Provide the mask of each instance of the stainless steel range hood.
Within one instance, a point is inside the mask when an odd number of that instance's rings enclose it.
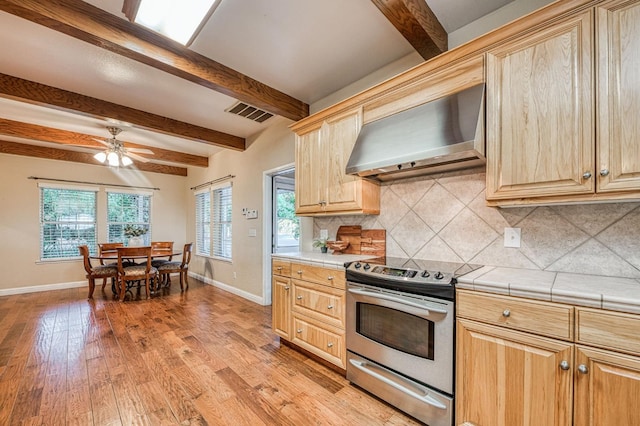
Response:
[[[485,164],[484,147],[484,84],[480,84],[456,93],[364,125],[359,134],[346,167],[346,173],[383,181],[478,166]]]

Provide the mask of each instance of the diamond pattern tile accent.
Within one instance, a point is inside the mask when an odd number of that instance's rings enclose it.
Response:
[[[442,186],[449,192],[466,205],[476,198],[479,194],[484,192],[486,185],[486,173],[473,173],[475,174],[449,176],[438,179],[438,183]]]
[[[409,211],[390,232],[393,238],[400,246],[409,257],[413,257],[421,247],[435,235],[433,231],[412,211]]]
[[[437,233],[443,228],[464,208],[464,204],[438,184],[433,186],[425,195],[422,199],[417,202],[413,209],[416,213],[433,231]]]
[[[387,234],[386,245],[386,256],[390,257],[407,258],[410,257],[400,246],[393,237]]]
[[[613,203],[611,204],[570,205],[564,206],[558,206],[552,207],[555,211],[576,226],[590,235],[595,236],[607,227],[619,220],[628,213],[638,207],[640,204],[636,203]]]
[[[595,238],[614,252],[629,262],[636,268],[640,269],[640,207],[636,209],[608,228]]]
[[[388,189],[385,193],[381,195],[381,211],[378,220],[386,230],[391,230],[410,209],[401,198],[396,195],[394,191]]]
[[[521,251],[543,270],[563,256],[583,243],[589,238],[587,234],[547,207],[539,207],[517,225],[523,229]]]
[[[503,215],[503,210],[486,206],[485,193],[483,190],[472,202],[468,204],[468,208],[472,210],[477,215],[482,219],[498,233],[502,235],[505,227],[511,227],[510,223],[505,218]]]
[[[468,261],[473,258],[476,254],[500,236],[492,228],[470,210],[466,208],[455,217],[439,234],[443,241],[457,253],[464,261]]]
[[[539,269],[536,264],[523,255],[519,249],[515,248],[508,248],[504,247],[503,239],[500,235],[488,246],[471,259],[469,263],[493,266],[530,269]]]
[[[423,259],[436,261],[459,262],[465,262],[439,237],[435,235],[414,257],[418,259]]]
[[[616,254],[595,239],[591,239],[584,244],[561,258],[546,269],[548,270],[562,272],[571,272],[578,271],[582,274],[625,277],[640,278],[640,271]]]
[[[392,191],[406,203],[408,207],[413,207],[419,199],[423,197],[426,192],[435,184],[434,180],[429,178],[425,179],[417,179],[402,180],[394,183],[388,188]]]

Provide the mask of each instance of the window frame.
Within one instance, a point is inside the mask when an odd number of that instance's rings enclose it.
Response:
[[[105,188],[105,204],[105,218],[107,237],[107,242],[111,243],[118,242],[122,242],[126,247],[128,244],[129,238],[125,236],[123,231],[119,234],[119,238],[112,239],[112,234],[110,230],[111,225],[117,226],[121,225],[123,229],[128,224],[144,227],[147,231],[143,236],[144,241],[144,245],[150,245],[152,238],[152,221],[153,199],[153,192],[149,191],[137,190],[118,188]],[[137,196],[145,198],[148,198],[148,222],[140,221],[133,222],[131,221],[111,221],[109,217],[109,202],[110,194],[121,194]]]
[[[195,216],[195,254],[201,256],[228,262],[233,262],[233,187],[232,182],[220,183],[194,192]],[[228,197],[227,207],[219,207],[220,197]],[[221,241],[216,239],[218,235],[223,237]],[[225,209],[226,215],[222,211],[218,209]],[[222,193],[229,190],[229,194]]]

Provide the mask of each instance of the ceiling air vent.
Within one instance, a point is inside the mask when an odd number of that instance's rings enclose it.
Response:
[[[253,121],[260,123],[262,123],[274,115],[258,108],[247,104],[242,102],[238,102],[224,111],[244,117]]]

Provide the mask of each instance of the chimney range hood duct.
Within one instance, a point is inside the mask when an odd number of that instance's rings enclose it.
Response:
[[[484,165],[486,162],[484,154],[484,84],[480,84],[455,93],[364,125],[359,134],[346,167],[346,173],[381,181],[385,181]]]

